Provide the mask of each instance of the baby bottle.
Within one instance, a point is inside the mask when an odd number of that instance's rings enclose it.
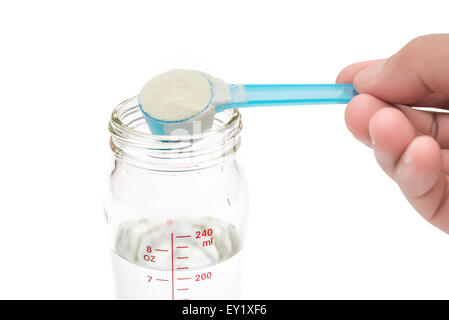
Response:
[[[239,299],[242,256],[248,212],[248,194],[245,180],[235,155],[240,146],[242,123],[238,110],[232,109],[216,114],[212,129],[202,134],[179,136],[152,135],[139,109],[136,96],[123,102],[114,109],[109,123],[110,141],[113,157],[105,199],[105,215],[109,230],[114,274],[118,298],[133,299]]]

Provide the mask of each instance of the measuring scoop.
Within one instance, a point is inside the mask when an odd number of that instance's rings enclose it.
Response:
[[[140,104],[140,108],[149,127],[153,134],[162,135],[178,133],[187,131],[188,135],[203,132],[211,128],[216,113],[229,109],[237,108],[275,106],[298,105],[341,104],[347,104],[357,93],[352,84],[227,84],[204,73],[196,71],[200,73],[208,80],[210,87],[210,96],[209,103],[202,107],[200,112],[194,114],[187,118],[174,121],[167,121],[158,119],[144,111]]]

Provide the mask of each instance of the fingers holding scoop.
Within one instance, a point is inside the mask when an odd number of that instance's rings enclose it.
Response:
[[[421,213],[425,218],[444,231],[449,232],[449,218],[447,197],[447,177],[444,172],[443,163],[443,157],[440,145],[433,137],[424,134],[432,134],[435,118],[424,112],[407,107],[407,115],[399,108],[370,95],[360,94],[353,99],[348,105],[345,114],[345,118],[348,128],[355,137],[373,149],[376,159],[383,170],[397,183],[404,194],[417,211]]]
[[[408,106],[432,107],[449,109],[449,63],[447,58],[449,54],[449,34],[440,34],[419,37],[414,39],[387,60],[368,61],[351,65],[341,71],[337,79],[337,83],[353,83],[355,88],[360,94],[349,103],[345,115],[347,126],[354,136],[373,149],[377,160],[382,169],[397,183],[411,204],[428,220],[441,229],[449,233],[449,205],[448,196],[449,148],[449,115],[445,113],[433,113],[420,111]]]

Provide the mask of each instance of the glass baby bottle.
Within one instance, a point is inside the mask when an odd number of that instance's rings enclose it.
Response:
[[[109,123],[110,141],[113,157],[104,206],[108,226],[117,294],[118,298],[152,299],[238,299],[240,292],[241,261],[248,213],[248,194],[245,179],[235,156],[240,145],[242,124],[241,117],[237,109],[216,113],[212,129],[202,134],[179,136],[160,136],[151,134],[140,111],[136,96],[123,102],[114,109]]]

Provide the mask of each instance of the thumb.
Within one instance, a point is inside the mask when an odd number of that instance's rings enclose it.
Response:
[[[449,34],[435,34],[416,38],[410,42],[396,54],[386,60],[382,60],[370,65],[358,73],[354,79],[354,85],[356,90],[361,93],[366,93],[377,97],[388,102],[400,104],[412,104],[418,106],[430,106],[449,107]]]

